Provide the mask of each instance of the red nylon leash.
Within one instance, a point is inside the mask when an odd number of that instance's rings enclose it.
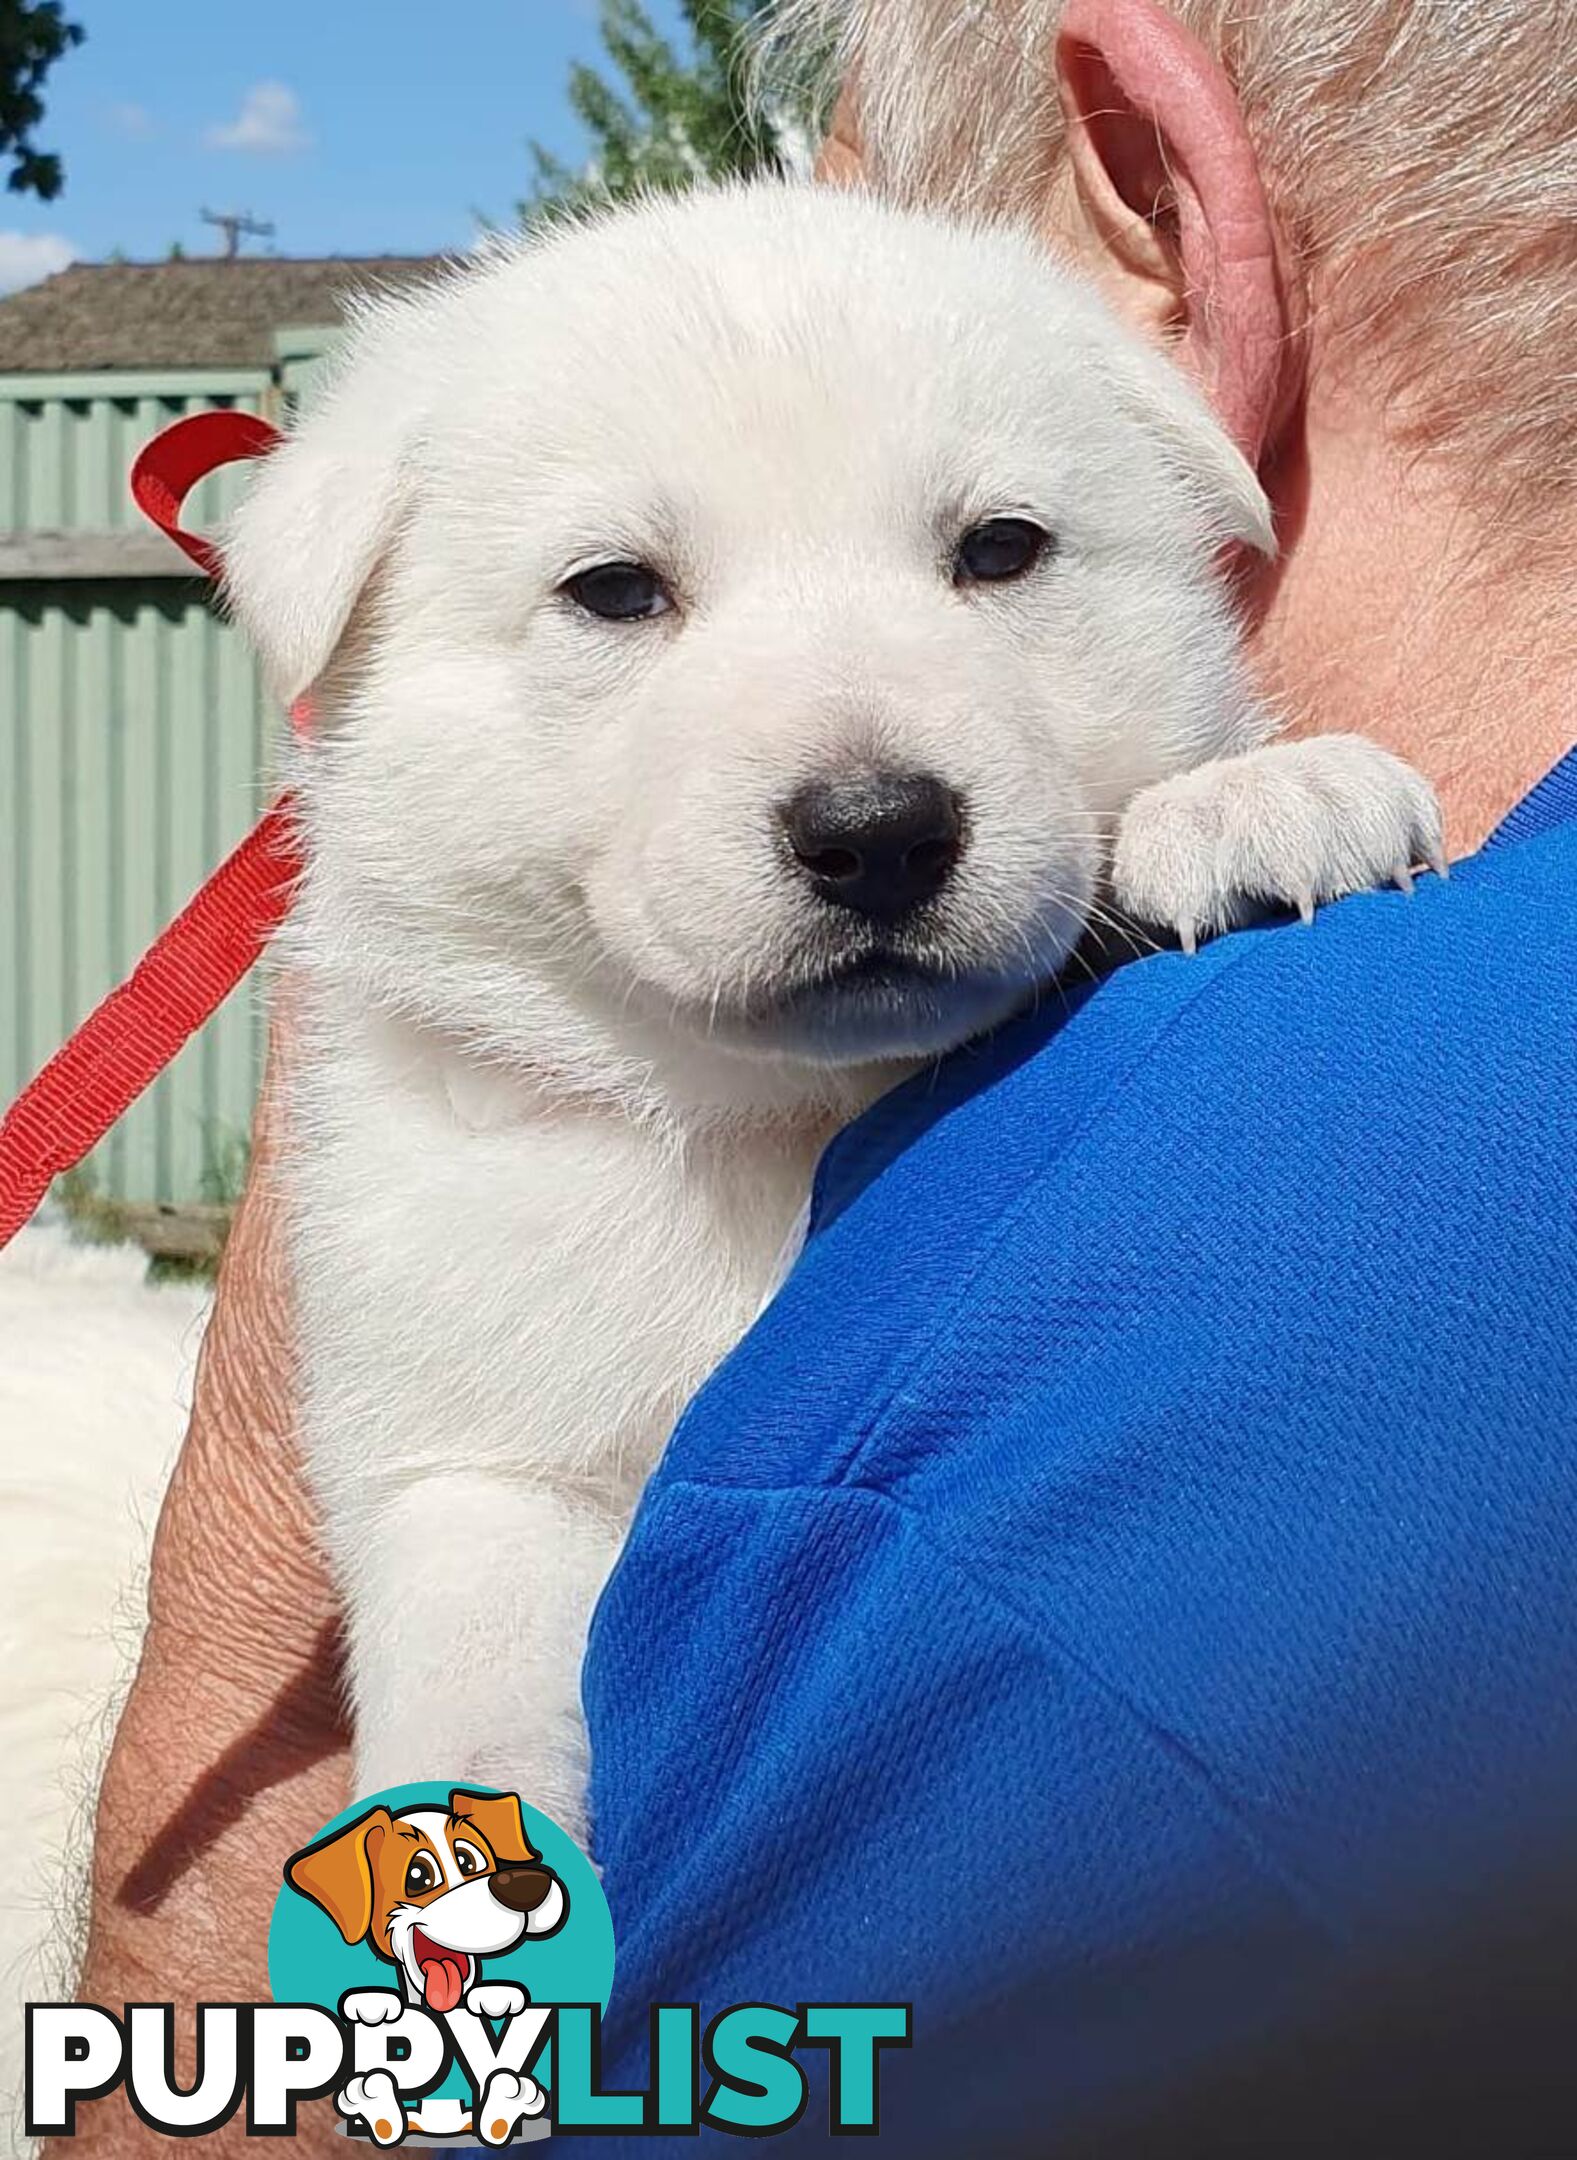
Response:
[[[79,1163],[203,1025],[253,966],[286,913],[301,864],[289,799],[282,796],[156,941],[127,981],[111,992],[13,1103],[0,1125],[0,1247],[7,1243],[35,1212],[55,1177]],[[278,441],[277,431],[261,418],[240,412],[206,412],[177,422],[145,447],[132,470],[131,493],[143,512],[210,577],[221,567],[215,547],[179,524],[184,501],[195,483],[226,464],[263,455]]]

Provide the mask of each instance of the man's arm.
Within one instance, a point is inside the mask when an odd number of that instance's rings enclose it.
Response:
[[[265,1942],[283,1860],[349,1798],[346,1727],[340,1696],[334,1599],[317,1553],[293,1435],[291,1321],[276,1180],[280,1126],[277,1056],[259,1110],[255,1159],[228,1249],[199,1369],[191,1426],[160,1517],[149,1580],[150,1621],[142,1657],[106,1770],[97,1816],[83,1999],[116,2008],[129,1999],[177,2004],[180,2072],[191,2075],[193,2003],[268,2000]],[[59,2155],[165,2152],[168,2141],[139,2124],[119,2093],[80,2111],[78,2136]],[[214,2151],[252,2150],[239,2121],[209,2142]]]

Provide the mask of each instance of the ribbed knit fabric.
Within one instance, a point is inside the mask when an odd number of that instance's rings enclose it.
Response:
[[[598,1613],[586,1674],[597,1840],[620,1942],[605,2078],[641,2082],[651,2002],[913,2001],[914,2049],[884,2059],[882,2146],[904,2156],[1063,2151],[1291,2029],[1315,1995],[1429,1931],[1577,1817],[1577,826],[1572,766],[1536,816],[1453,874],[1178,955],[1149,958],[898,1091],[835,1144],[822,1169],[808,1248],[781,1295],[684,1417]],[[784,2151],[826,2142],[817,2097]]]

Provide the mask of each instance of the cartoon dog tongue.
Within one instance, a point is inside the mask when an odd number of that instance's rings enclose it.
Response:
[[[460,2002],[463,1988],[466,1960],[448,1954],[420,1960],[426,2006],[436,2014],[445,2014],[457,2008]]]

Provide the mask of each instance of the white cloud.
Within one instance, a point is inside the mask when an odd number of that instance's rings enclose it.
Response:
[[[77,258],[79,251],[73,242],[57,234],[26,234],[16,231],[0,230],[0,294],[10,293],[37,282],[65,268]]]
[[[300,102],[295,92],[279,81],[262,81],[251,86],[244,94],[235,120],[211,125],[203,138],[210,148],[265,154],[291,153],[309,147],[312,139],[305,126]]]

